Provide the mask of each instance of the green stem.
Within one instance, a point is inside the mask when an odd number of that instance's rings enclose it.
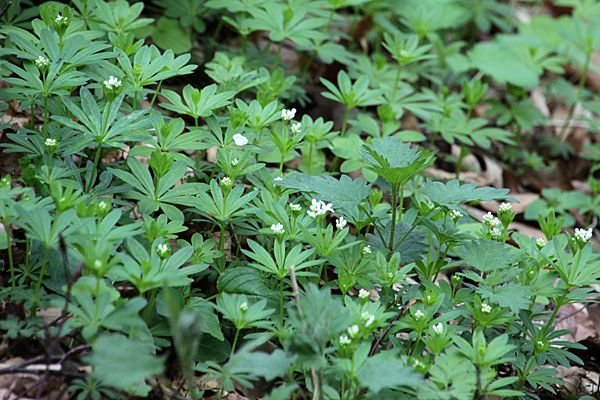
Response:
[[[320,48],[323,43],[323,40],[319,40],[311,54],[310,58],[308,60],[305,64],[299,76],[299,79],[302,80],[308,69],[316,57]],[[335,14],[336,10],[334,7],[331,12],[329,16],[328,20],[322,31],[323,34],[325,35],[329,29],[332,20]]]
[[[133,111],[136,111],[137,107],[137,101],[138,91],[136,90],[134,91],[133,106]]]
[[[277,66],[279,61],[280,54],[282,49],[283,41],[280,41],[278,47],[275,58],[275,61],[271,69],[272,72]]]
[[[458,179],[462,168],[462,163],[464,156],[466,152],[466,148],[464,144],[464,143],[461,142],[460,147],[460,152],[459,157],[457,161],[456,172],[456,176],[455,174],[456,179]]]
[[[284,289],[283,291],[284,284],[284,280],[283,276],[280,276],[280,325],[283,330],[284,322],[284,298],[283,300],[284,294]]]
[[[234,355],[235,350],[239,335],[240,329],[236,327],[236,332],[232,346],[231,350],[230,357]]]
[[[396,224],[397,212],[398,193],[399,187],[398,189],[398,184],[392,184],[392,217],[390,237],[388,248],[390,251],[390,256],[394,248],[395,228]]]
[[[34,302],[38,300],[39,289],[40,290],[43,278],[45,274],[46,269],[50,251],[50,247],[46,245],[46,249],[45,249],[43,262],[38,280],[36,284],[36,288],[35,289],[33,299],[34,297]]]
[[[587,75],[591,59],[592,52],[588,51],[586,54],[586,58],[581,75],[578,87],[577,97],[575,101],[569,110],[567,117],[562,127],[558,137],[559,142],[563,140],[563,137],[568,127],[573,116],[576,105],[580,102],[583,89]]]
[[[150,104],[150,108],[152,107],[154,103],[158,93],[161,87],[163,80],[161,80],[157,86],[157,87],[154,94]]]
[[[157,292],[157,289],[152,289],[150,293],[150,297],[147,306],[144,317],[144,322],[149,323],[150,318],[152,309],[154,304]],[[162,259],[161,262],[162,264]]]
[[[399,64],[398,66],[398,69],[396,75],[394,85],[391,99],[390,103],[394,103],[397,91],[398,85],[400,80],[402,68]]]
[[[48,133],[47,126],[49,114],[48,113],[48,108],[47,103],[48,99],[47,96],[44,96],[44,121],[43,130],[44,138],[45,140],[48,136]]]

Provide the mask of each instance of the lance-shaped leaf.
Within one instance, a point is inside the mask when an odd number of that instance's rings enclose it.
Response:
[[[508,195],[509,189],[497,189],[489,187],[481,188],[477,188],[475,183],[466,183],[461,185],[458,180],[451,180],[445,184],[440,182],[435,182],[428,180],[423,186],[424,192],[436,206],[448,206],[454,203],[477,200],[478,201],[507,200],[518,203],[518,200]]]
[[[331,202],[335,208],[350,209],[360,204],[363,200],[369,196],[371,185],[361,178],[353,180],[348,176],[343,174],[339,180],[329,176],[316,177],[299,173],[287,174],[282,181],[275,181],[274,184],[293,189],[306,193],[314,194],[314,197],[326,202]]]
[[[372,144],[365,144],[361,149],[362,156],[367,165],[365,167],[381,176],[393,185],[403,185],[414,176],[433,163],[435,159],[434,154],[416,147],[411,149],[410,143],[403,143],[399,140],[387,137],[382,140],[374,140]]]

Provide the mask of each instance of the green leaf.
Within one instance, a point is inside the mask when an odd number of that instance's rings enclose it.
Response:
[[[162,372],[164,361],[163,357],[158,357],[151,355],[152,348],[136,341],[129,339],[122,335],[112,334],[113,335],[102,336],[98,338],[92,347],[94,353],[86,359],[94,368],[92,375],[99,379],[107,385],[126,391],[131,390],[133,386],[141,383],[145,379]]]
[[[480,201],[503,200],[507,200],[518,203],[520,202],[511,196],[505,195],[511,190],[507,189],[497,189],[489,187],[481,188],[477,188],[477,183],[465,183],[462,186],[458,180],[451,180],[445,184],[440,182],[435,182],[427,180],[423,187],[425,193],[436,206],[448,206],[454,203],[458,203],[468,201]]]
[[[492,42],[479,43],[468,53],[470,60],[475,67],[490,75],[497,81],[503,83],[507,82],[517,86],[526,87],[536,87],[539,83],[539,76],[538,72],[525,63],[525,61],[508,46],[497,41]]]
[[[368,359],[357,371],[357,378],[361,386],[367,388],[371,391],[376,394],[385,388],[395,388],[403,386],[408,387],[417,387],[423,384],[422,376],[411,367],[407,367],[399,360],[389,358],[388,354],[382,353]]]
[[[498,302],[499,305],[503,307],[509,307],[513,313],[517,313],[521,310],[529,308],[531,301],[529,297],[536,295],[529,290],[530,286],[524,286],[520,283],[509,282],[500,286],[494,287],[483,285],[474,290],[484,298],[488,298],[492,302]]]
[[[315,177],[306,175],[301,173],[290,173],[284,177],[283,181],[274,181],[275,184],[307,193],[313,193],[317,199],[327,202],[331,202],[335,208],[350,209],[359,205],[370,193],[371,185],[361,178],[353,180],[348,175],[342,175],[339,181],[330,176]]]
[[[430,165],[434,162],[434,154],[425,150],[421,150],[417,147],[411,148],[410,143],[404,143],[400,140],[391,137],[387,137],[382,140],[373,140],[373,144],[364,144],[361,150],[362,157],[367,164],[365,168],[371,170],[390,182],[393,185],[403,185],[414,176]]]
[[[156,45],[164,50],[171,49],[175,54],[179,54],[189,52],[192,48],[192,44],[190,37],[186,31],[177,20],[169,18],[162,16],[164,17],[159,18],[156,24],[156,30],[152,35],[152,39]]]
[[[217,281],[217,288],[220,293],[230,293],[265,296],[270,291],[264,282],[264,281],[260,272],[253,268],[245,267],[229,268],[221,273]]]
[[[429,248],[427,237],[417,229],[411,230],[411,226],[403,222],[398,222],[395,227],[394,242],[394,252],[400,254],[403,263],[411,263],[421,259],[423,255],[427,254]],[[374,250],[383,249],[387,248],[390,240],[391,230],[391,220],[386,226],[383,232],[385,243],[380,239],[379,235],[367,234],[367,237],[371,238],[371,245]]]
[[[229,362],[234,366],[231,370],[235,373],[246,373],[253,376],[263,378],[267,381],[271,381],[278,377],[283,377],[292,366],[296,356],[291,356],[282,350],[278,349],[270,354],[260,352],[248,353],[243,352],[237,353],[234,357],[239,359]]]
[[[500,269],[504,269],[514,263],[518,262],[523,256],[520,251],[515,251],[513,247],[494,241],[487,241],[481,238],[477,241],[473,241],[465,244],[460,253],[464,262],[468,265],[472,266],[481,272],[488,272]]]
[[[203,324],[203,331],[208,334],[219,340],[224,340],[219,320],[217,316],[214,312],[214,307],[211,303],[204,299],[199,297],[193,297],[188,301],[187,305],[190,309],[199,313]]]

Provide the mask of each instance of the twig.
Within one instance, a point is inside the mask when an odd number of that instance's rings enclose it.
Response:
[[[370,353],[369,352],[369,357],[373,356],[377,348],[388,333],[391,329],[393,323],[397,321],[405,311],[407,307],[408,301],[407,303],[400,307],[398,312],[396,315],[392,320],[386,329],[382,334],[376,341],[372,347]]]
[[[296,277],[295,272],[295,265],[291,265],[289,270],[290,274],[290,278],[292,287],[292,291],[298,313],[301,315],[303,314],[299,302],[299,291]]]
[[[571,317],[582,311],[588,307],[591,303],[588,303],[579,309],[561,318],[554,323],[556,324],[560,323],[566,319]]]
[[[12,4],[12,1],[9,1],[8,3],[0,13],[0,18],[5,14],[8,9]]]

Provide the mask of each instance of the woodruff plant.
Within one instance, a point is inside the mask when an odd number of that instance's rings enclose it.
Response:
[[[64,309],[62,328],[49,332],[91,345],[92,353],[81,360],[94,368],[89,376],[69,383],[84,396],[110,393],[109,388],[140,397],[149,396],[154,381],[148,378],[164,371],[164,355],[174,346],[186,381],[193,385],[193,372],[218,381],[217,395],[264,380],[274,384],[269,398],[295,398],[309,394],[314,398],[367,399],[375,398],[480,399],[490,395],[535,398],[538,386],[554,392],[556,366],[583,362],[569,350],[584,347],[560,339],[567,331],[552,326],[562,306],[588,301],[600,276],[600,261],[591,249],[592,228],[561,234],[563,221],[552,212],[538,220],[546,238],[530,238],[510,230],[514,217],[507,189],[482,188],[455,180],[440,183],[425,178],[425,170],[436,161],[435,151],[402,140],[423,135],[400,130],[397,120],[408,109],[447,141],[489,148],[493,139],[510,143],[506,131],[485,127],[488,121],[471,115],[488,88],[477,80],[464,80],[459,93],[416,91],[410,84],[428,78],[448,54],[429,55],[442,39],[433,34],[445,26],[438,19],[401,21],[416,32],[405,35],[376,16],[378,40],[396,62],[347,56],[348,71],[340,70],[335,84],[323,78],[324,96],[346,107],[339,133],[332,122],[309,116],[283,102],[301,90],[281,67],[284,42],[292,39],[308,57],[299,72],[304,77],[311,60],[335,52],[345,54],[333,40],[340,9],[353,6],[359,12],[384,12],[383,4],[361,9],[362,1],[299,2],[296,8],[285,2],[208,2],[206,7],[229,10],[234,17],[225,20],[243,35],[242,56],[217,53],[205,72],[215,83],[185,85],[181,92],[163,87],[171,77],[189,75],[195,68],[189,57],[133,41],[151,21],[141,17],[143,3],[75,0],[75,9],[44,5],[28,29],[3,24],[1,57],[11,75],[2,98],[19,101],[30,113],[30,124],[8,135],[2,151],[20,153],[21,176],[0,180],[1,249],[8,251],[8,286],[0,291],[6,301],[19,302],[32,314],[22,325],[10,318],[0,324],[9,337],[34,335],[38,311],[51,305]],[[194,2],[178,1],[175,21],[191,33],[205,29],[197,20],[204,10]],[[465,229],[473,219],[462,203],[502,200],[497,212],[484,216],[478,229]],[[275,47],[275,58],[265,64],[271,43],[249,47],[249,33],[266,29]],[[327,147],[342,160],[340,176],[325,173]],[[479,25],[500,24],[492,6],[483,17],[469,17]],[[368,180],[343,174],[361,168]],[[287,162],[298,157],[304,162],[296,172]],[[373,136],[363,141],[356,128],[362,127]],[[337,160],[327,166],[337,172]],[[550,312],[542,304],[555,304]],[[200,398],[199,389],[188,394]]]

